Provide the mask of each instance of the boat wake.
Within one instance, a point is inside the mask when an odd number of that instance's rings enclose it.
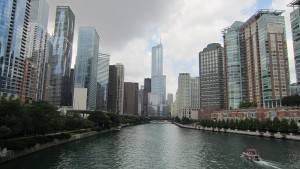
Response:
[[[268,161],[261,159],[263,160],[258,161],[254,161],[255,163],[263,167],[271,168],[280,169],[281,169],[280,164],[275,163],[275,162]]]

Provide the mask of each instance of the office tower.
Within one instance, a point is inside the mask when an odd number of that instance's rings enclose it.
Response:
[[[123,114],[136,115],[138,115],[138,96],[139,90],[138,83],[128,82],[124,82],[124,93],[123,110]]]
[[[74,32],[75,17],[70,7],[66,6],[57,6],[56,11],[55,28],[54,32],[53,49],[53,54],[51,60],[51,74],[49,92],[49,96],[48,96],[50,104],[60,107],[63,106],[71,106],[73,101],[72,100],[72,93],[73,89],[71,87],[71,77],[70,79],[71,71],[72,47]]]
[[[284,17],[280,15],[284,12],[280,10],[259,10],[244,23],[236,22],[229,28],[223,31],[225,48],[225,73],[227,97],[229,101],[230,108],[237,108],[239,99],[257,102],[259,107],[269,108],[281,106],[281,98],[289,95],[289,71],[285,32],[285,24]],[[240,95],[240,91],[242,91],[241,97],[237,97]],[[239,73],[242,75],[240,79]],[[239,88],[241,85],[242,89]]]
[[[168,105],[172,105],[173,101],[173,94],[172,93],[168,93],[167,96],[167,103]]]
[[[107,99],[108,87],[109,69],[110,55],[101,53],[99,53],[98,56],[99,56],[98,58],[97,77],[97,94],[96,109],[98,110],[102,110],[106,111],[107,109]]]
[[[189,73],[180,73],[178,79],[178,88],[177,93],[178,95],[176,99],[177,104],[178,108],[178,114],[179,118],[182,118],[183,116],[191,118],[184,112],[190,112],[191,110],[195,110],[197,114],[200,107],[200,93],[199,88],[200,90],[199,83],[199,78],[197,77],[191,77]]]
[[[245,94],[243,90],[246,87],[242,85],[246,84],[245,83],[244,76],[243,77],[245,70],[245,66],[242,65],[243,61],[242,53],[241,50],[242,34],[240,30],[241,26],[245,23],[237,21],[230,26],[231,27],[226,28],[222,31],[223,35],[224,43],[224,53],[225,79],[224,77],[226,89],[225,92],[225,107],[232,109],[240,108],[239,107],[240,102],[245,99],[243,95]]]
[[[29,21],[30,7],[30,0],[20,0],[16,1],[10,0],[1,0],[0,3],[0,96],[15,98],[18,98],[20,94],[21,88],[22,79],[24,75],[25,54],[26,46],[26,41]]]
[[[145,86],[141,85],[138,95],[138,115],[141,116],[142,116],[143,112],[143,106],[144,96],[143,98],[144,94],[144,87]]]
[[[158,45],[153,47],[152,50],[152,61],[151,82],[151,93],[148,94],[148,116],[163,116],[168,113],[167,112],[163,112],[164,108],[163,107],[165,103],[166,99],[166,77],[163,73],[163,48],[162,43]]]
[[[225,86],[224,88],[223,63],[224,65],[223,56],[223,48],[220,44],[216,43],[211,43],[213,44],[210,44],[199,53],[199,64],[200,86],[200,98],[201,109],[206,110],[213,110],[217,109],[224,108],[224,92]]]
[[[298,85],[300,85],[300,26],[300,7],[299,9],[300,4],[300,0],[294,0],[287,6],[293,7],[293,11],[290,13],[291,29],[292,29],[293,45],[294,55],[296,72],[297,82]]]
[[[81,26],[79,29],[78,42],[76,62],[75,79],[75,87],[78,88],[87,88],[87,108],[90,110],[95,110],[96,108],[97,81],[97,69],[98,63],[99,41],[99,36],[95,28],[91,27]]]
[[[37,82],[35,86],[36,86],[36,94],[34,100],[46,100],[45,96],[48,88],[45,83],[47,79],[47,62],[46,58],[47,52],[46,54],[47,36],[48,17],[49,13],[49,6],[46,0],[32,0],[31,3],[30,21],[29,26],[29,35],[27,41],[28,41],[26,51],[26,57],[31,58],[33,62],[33,63],[37,65]]]
[[[108,91],[108,97],[107,110],[113,112],[120,113],[118,114],[123,114],[123,109],[124,89],[124,72],[125,70],[123,65],[119,63],[115,65],[109,65],[109,72]]]
[[[151,78],[145,78],[144,81],[144,88],[143,99],[144,97],[143,102],[143,107],[142,116],[147,117],[148,117],[148,94],[151,93]]]
[[[53,36],[47,33],[46,47],[45,64],[45,78],[43,86],[44,86],[44,90],[43,92],[44,94],[42,100],[48,100],[49,92],[50,83],[51,75],[51,61],[53,53]]]

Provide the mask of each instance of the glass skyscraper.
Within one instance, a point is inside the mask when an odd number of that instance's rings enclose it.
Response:
[[[243,69],[242,65],[241,44],[241,40],[242,36],[240,30],[240,29],[243,24],[243,22],[236,21],[229,27],[223,30],[224,46],[224,53],[225,76],[226,84],[225,82],[226,88],[226,94],[225,101],[229,108],[234,109],[239,108],[240,101],[244,100],[243,95],[243,82],[242,69]]]
[[[35,99],[38,100],[46,100],[47,98],[45,97],[47,90],[44,82],[46,81],[47,77],[47,67],[48,61],[46,57],[47,34],[47,30],[49,10],[49,6],[46,0],[32,0],[31,3],[31,8],[29,30],[28,43],[27,47],[26,54],[27,57],[32,59],[33,63],[37,65],[37,75],[36,94]]]
[[[53,54],[51,60],[51,75],[49,91],[49,95],[48,97],[51,104],[59,107],[64,106],[72,106],[72,95],[73,89],[71,89],[71,70],[72,50],[72,46],[74,34],[75,16],[70,7],[66,6],[57,6],[56,11],[55,27],[53,45]]]
[[[148,99],[149,97],[148,104],[148,116],[164,116],[165,114],[163,107],[166,101],[166,77],[163,73],[163,48],[162,43],[158,45],[153,47],[152,50],[152,61],[151,82],[151,93],[148,94]]]
[[[97,74],[97,104],[96,109],[99,110],[107,110],[107,99],[108,87],[109,69],[110,55],[106,54],[99,53],[98,61]]]
[[[295,65],[296,70],[297,84],[300,85],[300,7],[299,9],[300,4],[300,0],[295,0],[288,5],[289,6],[293,7],[293,11],[290,14],[291,26],[292,30],[293,44],[294,53]]]
[[[89,110],[93,110],[96,109],[96,102],[97,80],[97,73],[99,45],[99,36],[95,28],[91,27],[85,27],[87,26],[83,27],[79,27],[78,43],[77,52],[76,62],[75,79],[75,87],[78,88],[87,88],[88,93],[88,97],[87,106]]]
[[[0,96],[18,98],[20,93],[22,80],[24,73],[24,66],[26,45],[26,41],[29,21],[30,7],[30,0],[20,0],[16,1],[12,0],[0,0]]]

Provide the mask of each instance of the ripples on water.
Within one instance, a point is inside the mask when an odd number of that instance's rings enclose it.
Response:
[[[146,169],[153,168],[158,169],[171,168],[177,169],[186,168],[190,169],[207,168],[287,168],[299,168],[300,164],[300,144],[299,142],[238,135],[195,130],[183,129],[171,124],[149,124],[137,126],[128,127],[118,131],[99,135],[49,149],[6,163],[0,167],[2,169],[14,168],[19,169],[38,169],[45,168],[58,169],[72,168],[76,169],[121,168],[130,169],[134,168],[139,169]],[[259,150],[263,161],[255,162],[245,160],[240,158],[240,154],[247,148],[255,148]]]

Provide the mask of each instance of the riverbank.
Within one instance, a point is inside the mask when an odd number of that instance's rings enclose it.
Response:
[[[7,150],[5,147],[2,151],[0,148],[0,164],[17,158],[27,155],[55,146],[71,142],[85,138],[90,137],[95,135],[112,131],[116,130],[120,130],[121,128],[129,126],[129,124],[126,124],[118,127],[114,127],[110,129],[103,130],[98,132],[99,131],[91,131],[83,133],[76,134],[72,135],[69,139],[57,140],[59,139],[54,139],[54,141],[50,143],[42,144],[37,144],[34,146],[30,148],[27,148],[23,150],[19,151]]]
[[[292,140],[296,141],[300,141],[300,137],[299,135],[295,135],[291,133],[289,134],[280,133],[280,132],[275,133],[271,133],[267,131],[265,132],[261,132],[257,131],[253,132],[248,130],[249,131],[243,131],[235,129],[236,130],[228,129],[223,129],[225,128],[218,129],[220,128],[215,128],[209,127],[211,128],[201,126],[199,125],[185,125],[177,123],[172,123],[174,124],[181,128],[192,129],[196,130],[200,130],[216,132],[230,133],[237,134],[253,136],[263,137],[281,139]]]

